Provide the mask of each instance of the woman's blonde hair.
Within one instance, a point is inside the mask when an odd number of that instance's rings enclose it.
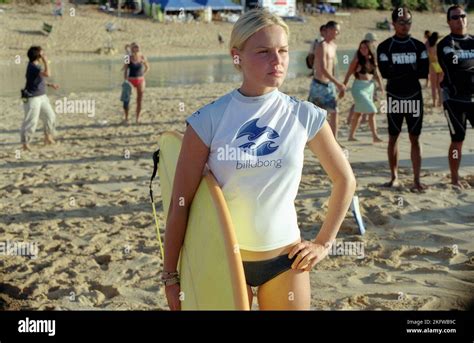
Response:
[[[243,49],[246,42],[252,35],[263,28],[273,25],[277,25],[283,28],[288,37],[289,35],[289,29],[285,22],[278,16],[269,12],[268,10],[262,9],[254,9],[247,12],[240,17],[235,24],[232,31],[229,43],[229,50],[235,48],[239,50]]]

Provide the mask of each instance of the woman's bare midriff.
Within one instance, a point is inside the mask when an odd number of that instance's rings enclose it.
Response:
[[[364,76],[364,74],[360,74],[357,78],[359,80],[367,81],[371,81],[373,78],[373,76],[369,74],[370,75],[365,74]]]
[[[301,239],[300,239],[288,245],[273,250],[267,251],[258,251],[240,250],[242,261],[259,261],[266,260],[282,255],[289,254],[293,246],[301,242]]]

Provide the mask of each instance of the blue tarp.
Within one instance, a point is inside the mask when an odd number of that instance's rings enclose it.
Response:
[[[203,5],[191,0],[150,0],[150,4],[154,3],[159,4],[161,5],[161,9],[165,11],[179,11],[182,9],[185,11],[203,10],[205,7]]]
[[[212,10],[242,10],[243,8],[242,6],[235,3],[230,0],[196,0],[196,2],[203,5],[207,7],[208,6],[212,8]]]

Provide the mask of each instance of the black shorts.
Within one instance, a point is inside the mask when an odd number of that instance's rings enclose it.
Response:
[[[399,97],[392,94],[388,94],[386,107],[388,124],[388,131],[390,136],[397,136],[401,133],[403,121],[405,117],[409,133],[418,137],[421,134],[423,118],[423,100],[421,91],[414,96],[410,97]]]
[[[464,141],[466,133],[467,125],[467,119],[471,123],[471,127],[474,127],[474,102],[465,102],[449,99],[443,102],[444,111],[448,124],[452,142],[460,142]]]

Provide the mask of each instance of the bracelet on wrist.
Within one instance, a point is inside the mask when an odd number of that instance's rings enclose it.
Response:
[[[172,272],[162,271],[161,276],[162,278],[167,277],[179,276],[179,272],[176,271]]]
[[[161,280],[163,284],[165,287],[177,284],[179,284],[180,280],[179,277],[175,276],[176,277],[167,278],[163,279],[163,277]]]

